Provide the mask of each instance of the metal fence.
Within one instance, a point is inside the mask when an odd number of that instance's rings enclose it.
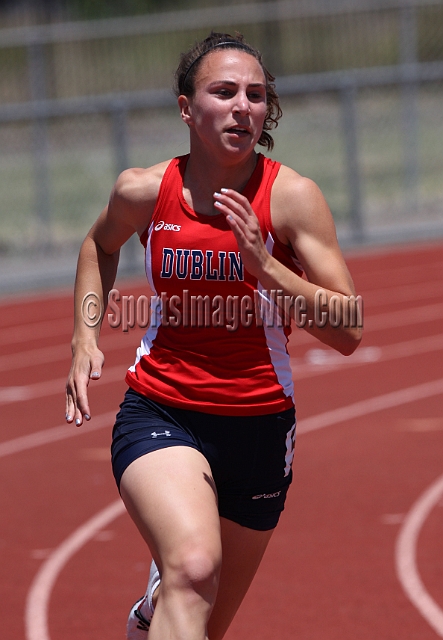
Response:
[[[187,132],[178,118],[170,85],[179,54],[211,30],[221,31],[239,30],[264,53],[266,63],[277,75],[277,86],[285,114],[276,132],[275,157],[318,182],[332,209],[343,244],[443,235],[443,0],[280,0],[107,20],[0,29],[0,253],[76,248],[105,202],[117,173],[130,165],[145,166],[187,150]]]

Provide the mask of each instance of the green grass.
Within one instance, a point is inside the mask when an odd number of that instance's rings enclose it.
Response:
[[[78,244],[107,202],[116,174],[114,151],[111,145],[111,123],[105,116],[86,116],[77,118],[54,120],[49,125],[49,167],[51,191],[51,226],[45,232],[58,246],[73,246]],[[325,195],[337,222],[345,226],[349,216],[349,206],[340,102],[334,94],[293,99],[284,99],[282,103],[284,115],[274,135],[276,144],[272,156],[317,182]],[[401,223],[410,219],[404,175],[404,142],[402,137],[400,93],[394,89],[360,92],[357,103],[358,125],[358,142],[364,214],[367,225]],[[0,146],[2,153],[0,160],[0,250],[24,250],[33,246],[42,235],[42,224],[35,212],[34,175],[31,151],[32,131],[29,126],[0,126]],[[443,138],[442,85],[435,86],[421,91],[418,104],[419,122],[419,219],[443,219]],[[188,132],[175,109],[134,112],[128,119],[128,152],[130,165],[144,167],[188,151]]]
[[[254,23],[256,13],[251,2],[250,24],[237,25],[229,22],[229,7],[226,8],[226,23],[212,25],[215,30],[233,32],[239,27],[247,39],[263,52],[265,61],[275,75],[322,72],[333,70],[398,64],[400,54],[400,11],[391,9],[292,19],[263,23]],[[193,43],[207,36],[210,29],[206,28],[176,32],[117,37],[76,42],[69,41],[44,46],[47,76],[45,90],[49,98],[64,98],[105,93],[115,91],[133,91],[159,87],[169,87],[181,52],[188,50]],[[24,47],[0,49],[0,103],[23,101],[29,99],[28,50]],[[443,17],[443,5],[417,8],[417,47],[419,61],[443,60],[441,28]]]

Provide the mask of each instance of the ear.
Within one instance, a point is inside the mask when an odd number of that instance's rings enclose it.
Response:
[[[192,112],[191,101],[188,97],[184,95],[180,95],[178,98],[178,105],[180,110],[180,114],[183,121],[190,127],[192,120]]]

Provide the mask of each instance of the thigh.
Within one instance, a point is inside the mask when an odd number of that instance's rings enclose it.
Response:
[[[179,553],[182,556],[200,546],[216,557],[220,555],[220,523],[218,513],[216,492],[209,464],[201,453],[190,447],[174,446],[150,452],[136,459],[127,467],[122,476],[120,486],[121,495],[129,513],[149,547],[155,560],[161,569],[166,558],[171,564]]]
[[[265,531],[274,529],[284,508],[287,492],[292,480],[292,464],[295,440],[295,414],[293,409],[281,413],[249,417],[238,417],[211,416],[211,422],[204,418],[194,431],[196,440],[211,466],[218,493],[219,509],[220,516],[233,521],[247,528]]]
[[[111,449],[113,473],[118,487],[120,488],[121,478],[126,468],[138,458],[157,450],[177,446],[184,446],[198,449],[198,445],[186,424],[186,417],[173,409],[149,399],[129,388],[122,403],[114,425]]]
[[[208,624],[209,637],[213,640],[221,640],[225,634],[244,598],[256,573],[274,530],[263,531],[253,530],[221,517],[222,554],[223,554],[221,574],[216,602]]]

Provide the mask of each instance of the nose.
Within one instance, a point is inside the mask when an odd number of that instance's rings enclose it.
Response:
[[[236,102],[235,100],[233,111],[238,113],[242,115],[248,114],[250,111],[250,104],[246,93],[242,92],[238,92],[236,96]]]

